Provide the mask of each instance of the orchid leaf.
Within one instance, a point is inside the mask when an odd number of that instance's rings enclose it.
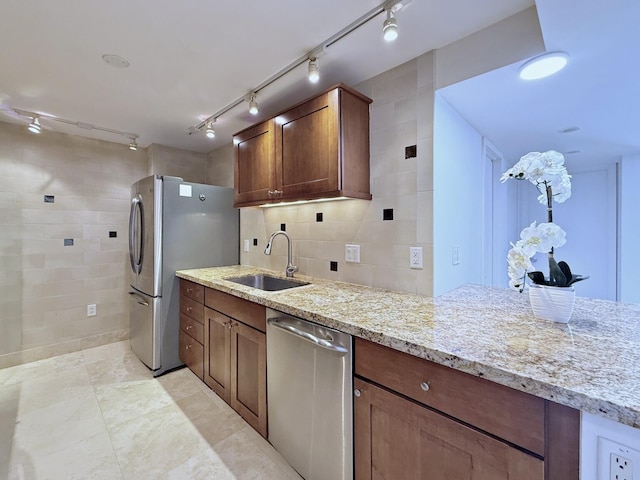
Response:
[[[551,254],[550,254],[548,259],[549,263],[550,276],[549,280],[549,284],[555,286],[564,287],[568,286],[568,282],[567,278]]]

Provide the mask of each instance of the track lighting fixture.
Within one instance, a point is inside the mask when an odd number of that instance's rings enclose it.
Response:
[[[383,38],[390,43],[398,37],[398,25],[395,15],[403,11],[413,0],[385,0],[342,29],[326,39],[259,84],[254,86],[246,93],[232,101],[208,117],[200,119],[199,123],[191,126],[186,130],[189,135],[209,128],[207,124],[248,101],[249,111],[252,115],[257,115],[259,110],[256,100],[257,93],[268,87],[289,73],[307,64],[308,68],[307,72],[309,81],[315,83],[319,81],[318,57],[323,56],[332,46],[363,26],[376,19],[383,14],[387,14],[383,26]]]
[[[129,145],[129,149],[133,151],[136,151],[137,149],[137,145],[136,138],[131,138]]]
[[[311,83],[316,83],[318,82],[320,77],[317,58],[313,57],[312,56],[309,60],[308,71],[308,78]]]
[[[258,105],[255,99],[256,95],[251,93],[250,97],[249,106],[249,112],[253,115],[255,115],[259,113]]]
[[[31,133],[37,134],[41,133],[41,125],[40,125],[38,117],[33,117],[32,122],[29,124],[28,129]]]
[[[391,9],[386,9],[387,17],[383,24],[383,37],[385,41],[390,42],[395,40],[398,36],[398,27],[397,22],[395,18]]]
[[[213,128],[213,124],[215,121],[216,120],[208,122],[207,121],[206,128],[206,134],[207,138],[211,139],[215,138],[215,132]]]

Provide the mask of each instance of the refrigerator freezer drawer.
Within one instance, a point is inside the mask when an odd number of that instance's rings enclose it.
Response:
[[[133,352],[152,370],[156,370],[161,367],[160,353],[161,341],[159,329],[161,324],[155,318],[160,315],[161,309],[161,298],[153,298],[135,290],[131,289],[129,293],[130,297],[130,342]]]

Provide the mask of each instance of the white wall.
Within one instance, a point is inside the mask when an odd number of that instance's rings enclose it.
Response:
[[[440,95],[436,93],[434,115],[434,291],[434,295],[438,295],[465,283],[482,283],[483,189],[482,175],[483,147],[481,135],[453,110]],[[452,257],[452,250],[455,246],[459,251],[459,264],[453,266]]]
[[[640,265],[640,251],[637,246],[640,238],[640,215],[638,211],[640,204],[640,155],[623,157],[620,163],[620,191],[619,222],[620,226],[619,235],[619,300],[628,303],[640,303],[640,289],[638,289]]]

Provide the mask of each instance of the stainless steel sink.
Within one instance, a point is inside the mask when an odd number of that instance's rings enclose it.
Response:
[[[258,274],[256,275],[248,275],[239,277],[227,278],[225,280],[266,291],[278,291],[301,286],[310,284],[309,283],[289,278],[280,278],[262,274]]]

